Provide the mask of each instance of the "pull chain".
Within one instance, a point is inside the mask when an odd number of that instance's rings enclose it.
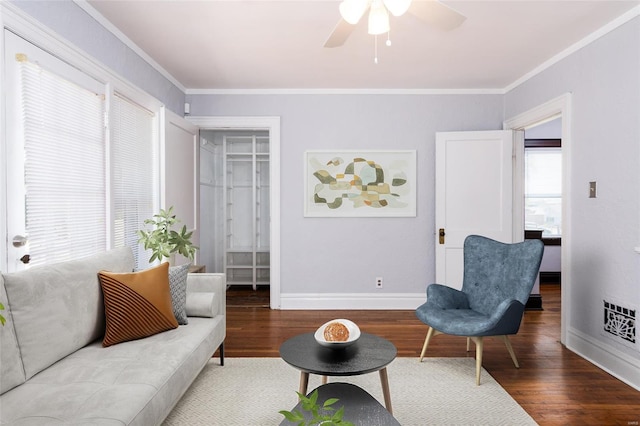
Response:
[[[374,35],[374,47],[375,45],[374,62],[376,64],[378,64],[378,53],[377,55],[378,50],[377,35]]]
[[[378,48],[377,35],[374,35],[374,63],[378,65]],[[387,35],[386,46],[391,46],[390,33],[388,30]]]

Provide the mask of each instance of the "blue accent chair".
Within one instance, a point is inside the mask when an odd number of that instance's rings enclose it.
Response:
[[[480,385],[480,375],[482,363],[483,336],[497,336],[503,340],[510,354],[516,368],[520,367],[508,337],[518,332],[523,315],[526,303],[537,277],[543,253],[544,246],[541,240],[527,240],[523,242],[511,244],[502,243],[482,236],[470,235],[465,240],[463,249],[464,269],[462,291],[440,284],[432,284],[427,287],[427,302],[416,309],[416,316],[429,327],[420,357],[421,363],[432,336],[439,334],[446,334],[467,337],[467,352],[470,339],[476,344],[476,384]]]

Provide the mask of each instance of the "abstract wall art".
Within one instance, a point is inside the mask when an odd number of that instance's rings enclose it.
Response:
[[[332,151],[305,151],[305,194],[304,215],[308,217],[416,217],[416,150],[396,151],[346,151],[336,150]]]

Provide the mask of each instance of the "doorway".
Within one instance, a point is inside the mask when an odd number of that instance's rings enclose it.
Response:
[[[572,285],[570,265],[571,261],[571,228],[570,224],[571,212],[571,203],[568,195],[569,176],[571,175],[570,164],[572,140],[571,135],[571,93],[563,95],[509,119],[504,122],[504,129],[525,130],[546,122],[556,119],[560,119],[560,131],[562,143],[562,193],[561,212],[563,230],[562,235],[562,244],[560,249],[562,278],[560,309],[561,310],[560,319],[561,328],[560,333],[560,340],[562,344],[566,344],[566,338],[571,306],[571,301],[568,296]],[[524,144],[516,147],[516,162],[514,166],[514,198],[524,200]],[[524,232],[524,202],[520,203],[514,203],[514,218],[523,218],[520,222],[522,228],[513,230],[523,236]]]
[[[540,268],[539,278],[534,287],[527,306],[529,310],[544,310],[544,304],[542,287],[554,286],[559,289],[561,277],[562,200],[562,118],[558,117],[552,120],[537,124],[525,129],[524,169],[525,173],[524,182],[525,187],[524,196],[524,202],[525,238],[541,239],[545,246],[544,254]]]
[[[280,309],[280,162],[280,117],[224,117],[202,116],[200,117],[187,117],[188,120],[199,127],[201,134],[211,131],[231,132],[236,131],[245,134],[259,132],[268,135],[268,190],[262,194],[264,198],[268,192],[268,221],[263,221],[263,226],[267,226],[268,231],[263,227],[261,232],[269,234],[268,273],[269,281],[268,291],[269,297],[268,304],[271,309]],[[201,224],[210,219],[214,212],[207,211],[201,206]],[[257,249],[256,258],[263,257],[261,261],[264,265],[264,252],[261,256]],[[206,143],[206,139],[201,138],[201,149]],[[219,194],[218,203],[222,200],[223,195]],[[214,271],[223,272],[224,268]],[[267,214],[263,210],[263,219]],[[201,193],[201,204],[204,199]],[[223,266],[219,265],[215,268],[223,268]]]
[[[269,132],[264,130],[217,129],[200,131],[200,177],[201,243],[200,247],[201,261],[209,271],[222,272],[226,275],[228,289],[242,295],[242,289],[254,290],[268,288],[270,281],[270,231]]]

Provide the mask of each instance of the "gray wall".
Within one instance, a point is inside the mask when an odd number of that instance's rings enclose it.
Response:
[[[182,117],[184,109],[184,93],[127,46],[72,1],[67,0],[45,1],[19,1],[11,0],[12,3],[66,39],[104,65],[160,101],[170,110]]]
[[[505,95],[505,117],[510,118],[567,92],[572,92],[572,144],[570,151],[571,173],[569,177],[571,217],[570,273],[572,277],[571,308],[568,327],[592,340],[604,342],[640,360],[637,343],[632,348],[622,344],[603,332],[603,299],[637,309],[640,305],[640,256],[632,250],[640,243],[640,19],[636,18],[565,59]],[[588,185],[589,181],[598,181],[598,198],[588,198]]]
[[[501,129],[503,116],[502,95],[200,95],[189,95],[193,116],[219,115],[230,116],[281,116],[281,292],[286,293],[369,293],[373,292],[406,293],[423,293],[426,285],[434,280],[434,173],[435,133],[441,131]],[[304,218],[303,213],[303,152],[316,149],[416,149],[418,165],[418,201],[416,218]],[[378,275],[384,277],[384,289],[374,289],[374,280]]]

